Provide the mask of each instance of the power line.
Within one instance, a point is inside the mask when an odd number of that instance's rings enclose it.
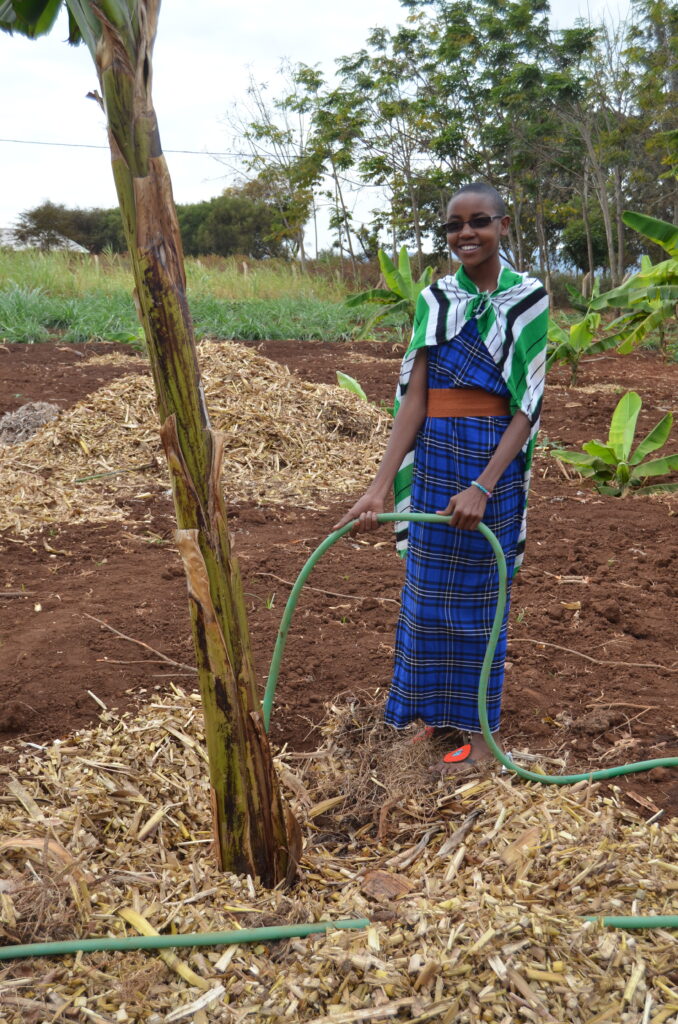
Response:
[[[45,146],[63,148],[84,148],[109,151],[109,146],[101,144],[86,144],[48,141],[40,140],[29,140],[0,138],[0,143]],[[226,157],[247,158],[252,157],[251,153],[236,152],[178,149],[163,149],[163,154],[176,154],[197,155],[215,157]],[[358,188],[384,188],[386,185],[367,182],[357,182],[345,176],[340,176],[343,182]]]
[[[66,148],[84,148],[106,150],[110,148],[105,145],[56,142],[37,140],[30,140],[10,139],[0,138],[0,143],[6,143],[47,146]],[[163,153],[198,155],[207,156],[248,157],[250,154],[236,152],[199,151],[184,149],[163,149]]]

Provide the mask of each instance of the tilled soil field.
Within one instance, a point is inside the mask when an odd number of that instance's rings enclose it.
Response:
[[[552,372],[545,402],[531,499],[526,562],[514,584],[502,740],[507,749],[542,755],[547,770],[581,771],[678,754],[677,531],[678,497],[602,498],[574,473],[565,473],[549,455],[549,448],[606,437],[611,414],[622,392],[634,388],[643,398],[639,437],[676,404],[678,366],[646,354],[585,361],[577,388],[570,388],[565,371]],[[173,512],[162,468],[119,477],[116,521],[88,520],[81,509],[77,525],[52,518],[25,534],[14,521],[1,523],[0,754],[8,765],[27,744],[39,746],[94,722],[102,704],[124,710],[150,701],[171,684],[195,687],[183,570],[173,543]],[[301,598],[284,661],[272,727],[273,741],[299,750],[315,748],[326,703],[339,695],[384,693],[389,683],[402,565],[394,553],[390,529],[385,528],[369,540],[342,540],[317,566]],[[310,501],[275,495],[228,501],[233,544],[242,568],[255,658],[263,686],[284,602],[301,566],[351,500],[328,485]],[[64,414],[85,399],[91,404],[120,377],[148,374],[144,360],[120,346],[50,344],[0,347],[0,414],[37,401],[55,403]],[[334,385],[338,369],[357,378],[373,402],[391,404],[401,351],[384,344],[335,345],[289,341],[247,346],[304,381]],[[618,780],[631,807],[645,819],[664,811],[663,821],[678,813],[678,778],[675,772],[662,768]],[[675,432],[665,451],[678,450]]]

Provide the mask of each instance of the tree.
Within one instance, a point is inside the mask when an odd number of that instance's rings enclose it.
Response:
[[[47,201],[36,207],[21,213],[13,232],[14,236],[18,242],[47,251],[61,247],[65,238],[81,243],[79,239],[74,239],[69,232],[70,224],[66,209],[63,205],[57,205]]]
[[[92,253],[99,253],[107,248],[117,252],[125,251],[126,247],[119,209],[81,208],[70,209],[62,205],[47,201],[20,214],[14,234],[19,241],[46,250],[60,246],[64,238],[77,243]]]
[[[422,191],[428,183],[430,164],[426,141],[430,134],[429,109],[431,99],[424,90],[422,73],[427,38],[410,27],[400,27],[395,34],[384,28],[374,29],[368,39],[368,47],[338,62],[343,87],[335,92],[345,108],[354,110],[353,118],[359,117],[362,128],[356,148],[359,173],[364,181],[383,186],[389,201],[393,256],[397,256],[397,243],[410,237],[415,243],[419,273],[423,268],[423,236],[430,226],[423,217]],[[441,212],[438,208],[435,219],[440,223]]]
[[[320,184],[321,175],[331,178],[332,187],[322,190],[332,209],[329,225],[337,234],[337,247],[342,258],[347,254],[355,272],[356,258],[352,235],[357,236],[346,199],[343,178],[354,162],[356,148],[365,128],[363,112],[353,97],[340,89],[326,90],[323,75],[317,69],[299,63],[293,70],[294,91],[286,100],[291,109],[301,116],[310,115],[309,153],[318,173],[316,185]]]
[[[638,108],[644,124],[643,139],[644,160],[640,161],[634,177],[642,189],[642,194],[634,194],[634,205],[641,206],[655,216],[668,219],[678,226],[678,10],[675,4],[662,0],[632,0],[634,18],[627,36],[627,53],[635,72],[635,89]]]
[[[277,218],[272,238],[279,240],[291,240],[303,269],[306,261],[304,230],[313,210],[315,187],[322,174],[322,166],[310,143],[310,128],[305,110],[300,103],[301,94],[291,66],[284,61],[281,70],[286,83],[287,94],[269,103],[265,94],[267,87],[251,78],[248,88],[249,105],[233,112],[229,119],[241,145],[247,146],[249,153],[244,158],[244,169],[252,176],[248,182],[250,195],[260,198],[276,210]]]
[[[213,803],[215,842],[223,869],[258,875],[265,884],[276,884],[294,867],[294,853],[288,840],[285,814],[261,717],[238,564],[231,554],[220,476],[224,452],[223,437],[211,429],[205,405],[186,295],[182,248],[169,177],[162,152],[151,94],[151,60],[160,0],[67,0],[70,43],[85,41],[96,66],[108,128],[114,176],[133,268],[137,306],[146,336],[178,524],[177,539],[186,572],[200,686],[203,701]],[[0,28],[34,37],[50,31],[61,5],[60,0],[0,0]],[[293,819],[288,818],[290,834],[294,834]]]
[[[252,197],[244,188],[231,187],[225,190],[222,195],[206,203],[200,204],[203,216],[194,231],[193,244],[196,252],[227,256],[241,254],[255,259],[284,256],[283,242],[279,235],[276,209],[261,199]],[[180,224],[183,217],[179,208]]]
[[[597,211],[592,222],[587,223],[579,210],[575,206],[570,206],[566,223],[561,232],[562,244],[562,254],[569,263],[582,272],[593,274],[596,269],[604,266],[607,254],[607,249],[603,222]]]

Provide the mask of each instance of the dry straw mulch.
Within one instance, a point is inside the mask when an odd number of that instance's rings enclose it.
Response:
[[[616,932],[582,920],[589,913],[670,913],[678,887],[678,836],[674,825],[647,824],[594,786],[540,787],[495,771],[436,780],[427,765],[430,753],[379,723],[379,708],[348,704],[330,709],[321,749],[316,754],[280,755],[278,769],[306,840],[299,881],[289,891],[265,891],[253,880],[218,873],[210,851],[209,799],[199,700],[176,689],[167,698],[151,697],[138,718],[104,713],[100,726],[38,750],[26,744],[15,768],[1,768],[4,794],[0,799],[0,933],[4,943],[83,936],[134,934],[141,930],[189,932],[365,916],[372,920],[369,929],[274,943],[192,951],[113,953],[18,961],[0,966],[0,1020],[5,1024],[67,1021],[100,1024],[171,1021],[343,1024],[389,1020],[460,1024],[534,1022],[569,1024],[666,1024],[678,1020],[677,942],[671,932]]]
[[[304,382],[286,368],[235,343],[204,343],[199,346],[199,357],[212,425],[226,434],[223,485],[228,502],[251,500],[322,508],[332,495],[356,493],[372,478],[385,444],[389,418],[367,402],[338,387]],[[23,536],[46,524],[118,521],[126,518],[125,502],[168,487],[151,378],[135,372],[93,393],[22,443],[3,450],[0,471],[0,527]]]

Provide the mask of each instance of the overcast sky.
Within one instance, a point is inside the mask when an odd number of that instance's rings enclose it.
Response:
[[[398,0],[343,0],[335,6],[311,0],[289,0],[285,3],[228,3],[223,0],[163,0],[154,57],[154,100],[177,203],[188,203],[216,197],[232,180],[222,165],[207,154],[231,149],[233,139],[223,117],[231,105],[244,95],[249,76],[274,83],[276,70],[282,58],[320,65],[331,75],[334,58],[361,49],[371,26],[382,25],[393,28],[405,18]],[[87,48],[67,46],[65,21],[60,21],[49,36],[35,41],[0,33],[0,94],[4,99],[0,121],[0,227],[10,227],[19,213],[48,199],[72,207],[109,207],[116,204],[107,149],[69,148],[62,144],[106,146],[103,116],[97,104],[84,96],[98,85]],[[616,18],[628,11],[629,0],[552,0],[553,24],[560,28],[571,24],[579,14],[596,20],[606,12]],[[3,140],[58,143],[63,145],[45,146]],[[172,149],[196,150],[200,155],[174,154]]]

